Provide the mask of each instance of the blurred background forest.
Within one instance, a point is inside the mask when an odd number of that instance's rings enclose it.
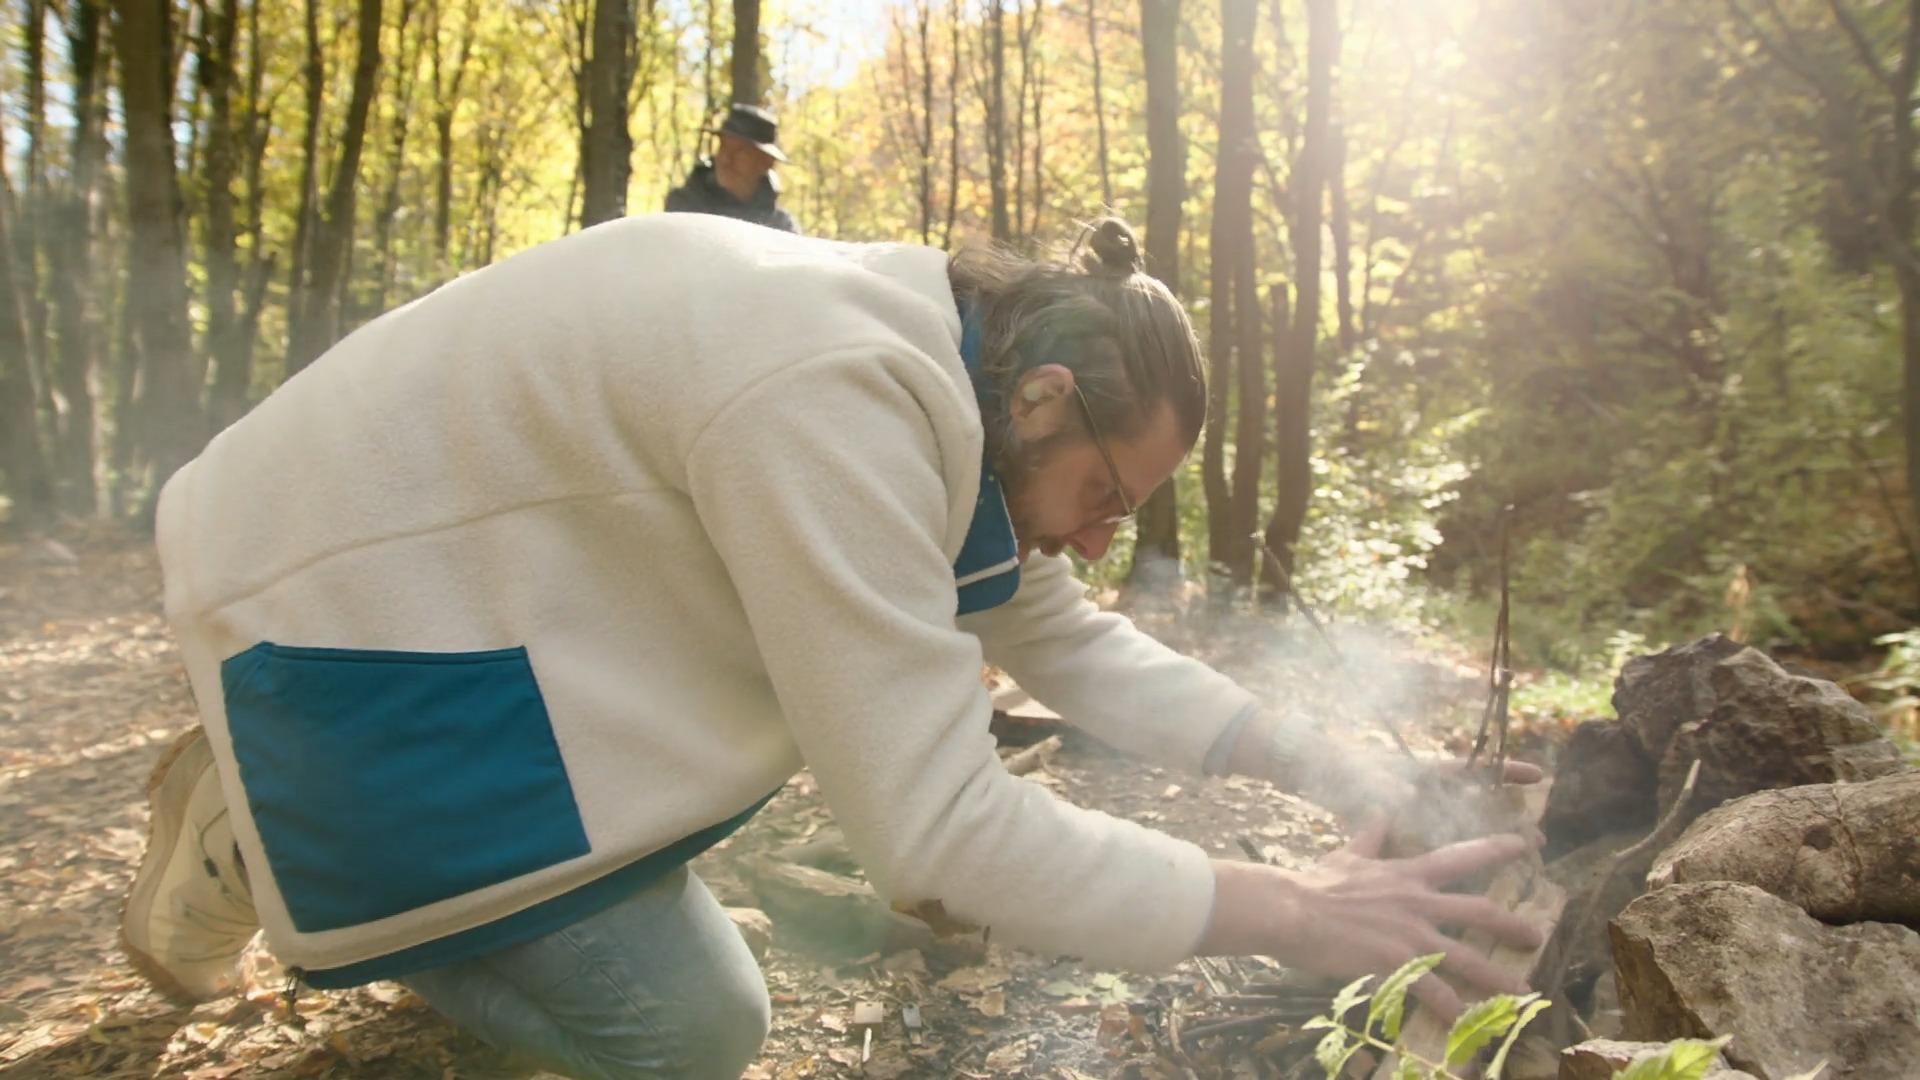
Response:
[[[1578,674],[1638,646],[1720,629],[1758,644],[1856,664],[1920,654],[1920,638],[1887,638],[1919,623],[1920,253],[1915,234],[1915,82],[1920,63],[1920,0],[776,0],[5,0],[0,258],[0,488],[10,529],[37,530],[71,519],[140,519],[164,475],[341,335],[454,277],[602,219],[658,210],[732,100],[765,103],[782,119],[784,204],[813,235],[935,244],[1052,244],[1106,205],[1143,228],[1151,268],[1188,301],[1214,367],[1215,410],[1201,449],[1092,577],[1159,588],[1168,565],[1241,599],[1288,576],[1316,608],[1480,639],[1491,626],[1504,520],[1511,534],[1515,660]]]

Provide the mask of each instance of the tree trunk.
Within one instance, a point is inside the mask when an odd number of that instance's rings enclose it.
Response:
[[[11,227],[14,203],[11,187],[0,172],[0,479],[12,504],[12,518],[19,523],[37,524],[52,511],[51,473],[39,436],[31,368],[31,339],[19,281],[15,273],[15,250]],[[0,151],[0,168],[4,167],[4,153]]]
[[[25,0],[27,24],[23,29],[23,55],[26,83],[27,168],[24,200],[17,209],[19,260],[14,270],[28,320],[30,375],[34,384],[37,416],[57,422],[59,403],[52,372],[49,327],[50,308],[43,259],[50,260],[48,231],[53,202],[47,177],[46,76],[45,24],[48,7],[46,0]]]
[[[1289,339],[1276,353],[1277,498],[1264,538],[1289,582],[1295,569],[1296,549],[1306,516],[1311,492],[1310,433],[1311,387],[1320,319],[1322,210],[1331,154],[1329,125],[1333,64],[1338,52],[1338,26],[1335,0],[1309,0],[1308,74],[1305,135],[1292,178],[1290,236],[1295,256],[1296,306]]]
[[[245,410],[259,336],[258,329],[275,269],[276,258],[268,251],[264,229],[266,182],[264,171],[266,152],[273,129],[273,100],[262,96],[267,59],[260,35],[260,0],[255,0],[247,5],[248,43],[245,144],[247,154],[242,168],[244,189],[244,229],[248,238],[248,253],[244,275],[239,325],[235,332],[234,385],[214,387],[212,424],[216,430],[238,418]]]
[[[715,67],[713,58],[718,35],[718,0],[706,0],[705,13],[705,33],[703,37],[703,52],[701,68],[703,93],[702,117],[712,118],[717,112],[717,96],[715,90]]]
[[[1332,150],[1330,168],[1326,181],[1330,195],[1331,216],[1330,221],[1335,279],[1338,335],[1342,354],[1351,354],[1357,343],[1351,283],[1352,266],[1351,249],[1351,222],[1345,178],[1346,142],[1344,130],[1336,126],[1331,134]]]
[[[389,147],[389,171],[382,201],[374,216],[376,275],[371,301],[356,316],[356,323],[376,317],[387,308],[397,269],[394,251],[394,233],[401,202],[402,182],[406,172],[406,148],[411,126],[412,102],[418,58],[417,52],[410,52],[408,32],[415,0],[401,0],[397,32],[399,39],[399,66],[396,72],[396,96]]]
[[[1920,275],[1909,268],[1900,268],[1896,272],[1900,298],[1902,366],[1902,420],[1905,437],[1908,494],[1911,507],[1920,508],[1920,454]]]
[[[305,115],[300,182],[289,277],[286,315],[290,328],[303,326],[307,318],[304,309],[309,294],[305,286],[315,242],[320,166],[319,132],[323,122],[325,79],[324,59],[319,36],[319,0],[305,0],[305,53],[303,67]],[[290,346],[286,373],[291,374],[304,364],[304,359],[297,366]]]
[[[1041,235],[1044,200],[1044,178],[1043,165],[1045,142],[1043,127],[1043,105],[1046,87],[1044,62],[1036,48],[1023,47],[1024,63],[1033,66],[1032,106],[1033,180],[1031,199],[1032,214],[1026,229],[1026,236],[1037,237]],[[1041,14],[1044,10],[1044,5],[1036,2],[1032,37],[1037,39]]]
[[[1227,413],[1229,382],[1234,376],[1235,347],[1240,338],[1236,321],[1249,315],[1235,310],[1241,264],[1249,258],[1252,241],[1251,190],[1258,149],[1253,123],[1254,38],[1259,0],[1221,0],[1222,40],[1220,129],[1210,253],[1211,304],[1208,343],[1212,359],[1209,416],[1203,455],[1203,471],[1208,504],[1210,562],[1241,580],[1240,564],[1248,545],[1244,534],[1235,537],[1235,516],[1225,463],[1226,432],[1232,421]],[[1257,354],[1238,357],[1238,363],[1259,362]]]
[[[196,74],[208,111],[203,176],[205,207],[202,231],[206,285],[204,301],[207,313],[207,347],[213,366],[213,385],[209,413],[213,425],[222,426],[238,416],[248,383],[246,359],[238,345],[241,324],[236,291],[239,285],[233,188],[236,161],[232,101],[233,68],[238,18],[237,0],[217,0],[207,11],[207,21],[196,51]]]
[[[498,233],[499,197],[505,170],[504,124],[484,122],[475,125],[476,154],[478,173],[475,185],[474,210],[468,230],[468,245],[466,263],[485,267],[493,261]],[[497,78],[489,92],[496,114],[506,112],[505,100],[510,93],[505,78]]]
[[[950,63],[948,76],[949,134],[949,172],[942,244],[943,249],[950,250],[957,212],[960,169],[960,139],[958,79],[962,63],[961,15],[958,0],[953,0],[950,9]]]
[[[435,93],[434,122],[436,141],[434,214],[434,237],[438,276],[443,279],[452,276],[448,259],[451,221],[453,140],[452,125],[473,42],[477,15],[472,0],[467,4],[460,42],[450,74],[443,83],[441,43],[441,0],[433,0],[430,40],[432,47],[430,59]]]
[[[1107,209],[1113,207],[1113,195],[1103,89],[1103,70],[1098,35],[1098,0],[1088,0],[1087,9],[1088,38],[1092,67],[1092,103],[1095,116],[1097,140],[1097,161],[1101,184],[1102,206]]]
[[[565,28],[570,34],[567,56],[574,90],[572,105],[576,142],[574,170],[569,180],[564,203],[564,221],[575,221],[575,199],[592,167],[591,157],[595,151],[589,132],[592,99],[594,95],[593,78],[596,68],[592,58],[597,40],[594,35],[600,5],[580,1],[561,5],[569,24]]]
[[[921,109],[919,181],[920,205],[920,233],[922,246],[930,244],[933,213],[932,173],[934,141],[933,128],[934,84],[930,41],[932,10],[929,0],[917,0],[916,8],[921,70]]]
[[[1288,290],[1283,284],[1273,287],[1269,300],[1273,313],[1273,339],[1275,362],[1274,415],[1277,496],[1273,512],[1261,541],[1260,591],[1263,596],[1278,598],[1283,611],[1296,567],[1295,548],[1289,538],[1297,539],[1302,529],[1311,486],[1310,400],[1312,361],[1310,354],[1303,363],[1296,346],[1296,334],[1290,318]]]
[[[53,466],[64,505],[77,512],[93,513],[97,496],[94,474],[95,403],[90,382],[98,361],[101,332],[94,253],[94,211],[100,168],[107,152],[103,132],[104,98],[99,76],[102,11],[92,0],[74,0],[66,23],[73,82],[72,96],[73,130],[70,151],[70,182],[57,201],[50,221],[47,248],[51,318],[60,348],[48,361],[58,398],[53,447]]]
[[[1045,0],[1035,0],[1032,10],[1033,18],[1029,21],[1024,0],[1015,0],[1015,35],[1020,64],[1013,111],[1011,224],[1016,234],[1032,237],[1027,214],[1028,202],[1026,186],[1027,107],[1034,74],[1034,34]]]
[[[1920,0],[1908,0],[1903,50],[1891,87],[1892,152],[1888,157],[1887,209],[1888,243],[1897,246],[1892,259],[1901,302],[1902,396],[1902,424],[1905,437],[1908,494],[1912,513],[1920,516],[1920,251],[1916,251],[1914,233],[1916,188],[1914,102],[1916,83],[1920,81]]]
[[[1180,291],[1179,244],[1185,189],[1185,149],[1178,126],[1180,111],[1180,88],[1178,78],[1178,44],[1179,0],[1141,0],[1141,38],[1144,51],[1148,148],[1146,268],[1178,295]],[[1178,578],[1180,551],[1176,482],[1170,480],[1155,491],[1141,508],[1133,563],[1128,575],[1130,584],[1150,586],[1155,578]],[[1154,567],[1172,567],[1173,574],[1162,573]]]
[[[759,0],[733,0],[734,34],[731,57],[732,103],[756,105],[761,104],[762,92],[759,67],[760,7]]]
[[[625,216],[633,144],[628,121],[628,97],[635,70],[633,55],[637,30],[629,0],[595,0],[592,35],[592,56],[586,60],[587,120],[583,133],[582,156],[584,179],[581,224],[584,228]]]
[[[990,192],[992,239],[1002,242],[1010,241],[1013,233],[1008,204],[1004,86],[1005,78],[1005,42],[1003,0],[988,0],[987,37],[989,76],[987,102],[986,135]]]
[[[1266,406],[1265,345],[1257,283],[1257,262],[1251,202],[1254,172],[1260,158],[1253,116],[1253,87],[1258,78],[1257,58],[1252,47],[1258,13],[1256,1],[1245,17],[1245,57],[1234,57],[1244,83],[1230,90],[1241,97],[1234,107],[1235,123],[1243,135],[1236,151],[1233,212],[1244,235],[1233,256],[1233,317],[1238,383],[1238,421],[1235,428],[1235,454],[1228,522],[1229,573],[1237,585],[1251,583],[1256,546],[1253,537],[1259,525],[1259,492],[1265,449]]]
[[[46,248],[45,230],[51,201],[47,182],[45,24],[47,12],[47,0],[25,0],[22,40],[22,59],[26,82],[25,95],[26,170],[22,192],[16,206],[16,226],[13,240],[17,249],[16,275],[17,295],[23,305],[28,323],[30,372],[38,414],[52,418],[57,412],[51,374],[45,369],[49,356],[47,296],[43,287],[41,257]]]
[[[127,513],[131,498],[138,489],[139,419],[134,403],[138,382],[139,357],[134,342],[134,331],[124,293],[121,289],[119,317],[113,321],[113,345],[102,354],[112,375],[113,396],[103,411],[109,420],[110,432],[106,440],[106,487],[101,500],[106,514],[110,516]],[[103,295],[103,307],[109,302]]]
[[[1254,538],[1259,527],[1259,491],[1266,444],[1267,402],[1265,352],[1261,309],[1257,286],[1256,254],[1250,233],[1234,267],[1234,314],[1238,383],[1238,418],[1235,430],[1235,453],[1229,517],[1230,575],[1237,584],[1251,584],[1257,549]],[[1249,226],[1251,218],[1249,175]]]
[[[913,12],[918,43],[918,69],[906,26],[897,8],[890,16],[889,57],[896,62],[901,104],[897,123],[887,122],[885,129],[897,153],[906,161],[918,160],[919,165],[914,190],[922,244],[930,243],[932,222],[932,77],[930,47],[930,7],[926,0],[915,0]],[[876,70],[874,81],[876,98],[884,102],[890,94]]]
[[[355,223],[355,201],[367,125],[378,74],[382,0],[359,0],[357,56],[340,156],[334,168],[323,218],[314,222],[312,252],[299,309],[300,322],[290,324],[289,375],[295,374],[332,345],[339,335],[341,285]]]
[[[182,202],[175,170],[170,108],[172,63],[169,0],[117,0],[116,44],[126,118],[125,165],[129,225],[125,320],[129,367],[139,389],[133,403],[134,416],[120,415],[120,424],[133,424],[135,439],[154,469],[149,504],[163,482],[200,449],[207,433],[200,413],[189,321]]]

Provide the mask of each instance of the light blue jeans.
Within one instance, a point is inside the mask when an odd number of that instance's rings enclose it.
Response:
[[[582,1080],[670,1077],[735,1080],[758,1054],[770,1024],[770,1002],[758,965],[728,915],[696,875],[683,868],[613,907],[563,929],[519,946],[405,977],[404,984],[461,1027],[498,1048],[549,1071]]]

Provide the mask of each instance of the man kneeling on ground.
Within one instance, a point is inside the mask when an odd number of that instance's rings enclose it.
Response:
[[[733,1077],[756,1057],[770,1022],[767,992],[747,946],[687,862],[744,823],[796,770],[807,766],[877,891],[899,902],[933,900],[1005,941],[1147,971],[1202,954],[1258,953],[1331,976],[1384,971],[1427,951],[1450,951],[1442,971],[1463,988],[1512,989],[1495,969],[1440,936],[1442,923],[1530,940],[1528,927],[1486,900],[1441,892],[1451,878],[1519,855],[1519,837],[1488,837],[1401,862],[1349,849],[1304,872],[1210,858],[1196,845],[1069,803],[1007,774],[993,748],[981,664],[995,663],[1074,724],[1135,755],[1192,771],[1251,773],[1339,805],[1394,782],[1378,762],[1262,710],[1248,691],[1090,604],[1062,552],[1093,559],[1194,445],[1206,410],[1202,359],[1184,310],[1143,268],[1131,231],[1114,219],[1093,225],[1077,264],[808,239],[703,214],[615,221],[524,252],[361,327],[220,436],[166,484],[157,519],[166,606],[204,720],[155,773],[152,836],[122,927],[130,956],[160,988],[189,1001],[220,994],[256,925],[301,981],[325,989],[395,978],[478,1037],[574,1077]],[[1430,977],[1416,992],[1443,1012],[1460,1007],[1448,982]]]

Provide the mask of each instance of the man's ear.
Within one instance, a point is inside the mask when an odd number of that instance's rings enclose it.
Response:
[[[1051,436],[1066,426],[1069,419],[1069,400],[1073,392],[1075,380],[1071,370],[1060,364],[1047,364],[1034,368],[1022,376],[1015,390],[1011,404],[1011,416],[1015,436],[1025,442],[1036,442]]]

